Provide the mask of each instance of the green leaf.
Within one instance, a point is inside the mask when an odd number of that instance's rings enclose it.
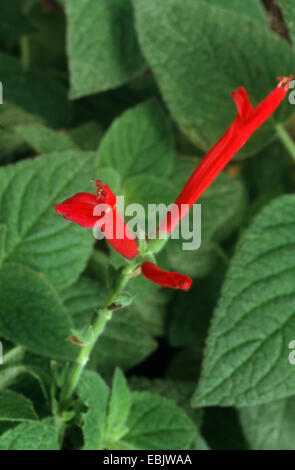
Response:
[[[39,71],[31,70],[25,71],[20,61],[12,56],[0,52],[0,71],[1,69],[0,79],[3,85],[4,104],[0,106],[4,108],[8,105],[12,104],[22,109],[31,115],[41,118],[49,125],[53,127],[59,127],[64,126],[71,121],[71,108],[66,97],[66,88],[60,83],[49,76]]]
[[[60,295],[66,307],[73,319],[76,328],[82,328],[90,323],[93,314],[102,304],[106,296],[106,292],[105,287],[102,287],[96,280],[96,282],[84,276],[82,276],[73,284],[61,292]]]
[[[289,351],[288,346],[290,341],[294,339],[295,320],[294,299],[295,301],[294,278],[295,266],[293,257],[295,238],[294,226],[295,222],[295,197],[291,195],[278,198],[270,204],[257,216],[241,239],[236,249],[236,253],[227,274],[219,303],[214,315],[209,334],[201,378],[197,391],[193,399],[193,406],[230,405],[246,406],[258,404],[292,395],[294,391],[295,380],[294,371],[288,360]]]
[[[284,399],[278,400],[262,405],[243,408],[239,411],[241,423],[245,434],[252,450],[295,450],[294,437],[294,424],[295,420],[294,407],[295,401],[294,397]]]
[[[74,99],[83,96],[107,90],[119,86],[138,75],[144,69],[144,61],[139,50],[133,24],[133,13],[129,0],[100,0],[99,2],[90,0],[66,0],[66,10],[68,22],[67,47],[68,51],[71,85],[70,97]]]
[[[124,370],[127,370],[141,362],[154,351],[156,347],[156,343],[135,315],[130,312],[129,309],[115,312],[113,316],[112,321],[108,323],[92,354],[90,363],[101,373],[105,375],[111,375],[116,367],[120,367]]]
[[[1,279],[0,290],[0,335],[13,342],[24,346],[33,352],[46,356],[58,358],[65,358],[72,359],[76,352],[76,348],[65,339],[70,335],[70,330],[72,326],[71,320],[65,309],[54,291],[43,276],[22,265],[12,264],[3,266],[0,272]]]
[[[208,5],[208,1],[184,0],[180,2],[176,0],[133,0],[136,14],[136,22],[140,43],[147,60],[152,68],[164,98],[172,114],[182,131],[199,147],[207,151],[226,130],[235,118],[236,110],[229,93],[242,84],[247,90],[253,105],[257,105],[276,85],[276,77],[291,74],[295,67],[295,56],[289,45],[282,39],[257,22],[235,12],[216,5]],[[242,152],[245,156],[255,153],[274,139],[275,134],[273,125],[275,121],[284,121],[294,111],[286,99],[273,119],[267,121]]]
[[[76,150],[79,148],[66,133],[53,130],[44,126],[31,124],[24,125],[18,126],[14,129],[30,146],[40,154],[47,153],[70,150]]]
[[[168,176],[171,172],[174,158],[172,138],[169,126],[163,110],[157,101],[151,100],[138,105],[134,108],[128,110],[113,122],[110,128],[106,133],[101,142],[98,153],[98,168],[109,167],[118,171],[122,178],[138,175]]]
[[[202,423],[203,410],[196,410],[191,408],[189,401],[194,387],[194,383],[189,381],[185,381],[165,379],[154,379],[150,380],[145,377],[140,377],[132,376],[128,382],[132,389],[138,391],[146,391],[157,394],[174,401],[177,405],[185,410],[188,415],[196,424],[196,436],[191,448],[193,450],[207,450],[208,446],[199,431]]]
[[[131,215],[131,217],[125,217],[126,223],[131,218],[135,217],[142,231],[146,233],[151,230],[147,223],[148,220],[153,220],[157,213],[155,205],[162,204],[168,205],[175,200],[175,189],[172,184],[158,177],[151,175],[143,175],[145,174],[128,178],[126,181],[122,193],[125,198],[124,200],[125,208],[130,205],[129,210],[132,203],[140,204],[144,210],[137,211],[138,206],[135,207],[135,211]]]
[[[239,14],[247,17],[254,21],[258,21],[261,26],[268,26],[267,17],[263,7],[260,0],[247,0],[246,2],[242,2],[239,0],[205,0],[208,5],[218,6],[220,8],[235,12]]]
[[[196,435],[196,429],[194,424],[188,417],[184,411],[179,408],[171,401],[157,395],[146,392],[132,392],[132,405],[127,424],[129,430],[113,448],[112,450],[118,449],[123,450],[184,450],[189,448]]]
[[[189,402],[191,396],[194,390],[194,382],[186,380],[174,380],[157,378],[159,379],[149,379],[145,377],[132,376],[129,380],[128,383],[132,390],[148,392],[159,395],[167,399],[172,400],[175,404],[184,409],[191,418],[193,420],[200,426],[202,422],[202,410],[198,409],[192,409]]]
[[[0,421],[33,421],[38,419],[32,403],[29,399],[22,395],[18,393],[10,391],[4,391],[0,393]]]
[[[92,189],[92,184],[88,181],[93,177],[92,156],[81,152],[69,151],[31,160],[29,159],[0,169],[0,223],[7,224],[7,234],[5,244],[5,262],[19,262],[44,273],[50,282],[57,287],[63,287],[76,279],[84,267],[89,256],[94,239],[92,233],[73,223],[66,221],[54,212],[54,204],[58,203],[80,191]]]
[[[107,386],[100,376],[94,372],[84,371],[78,386],[77,392],[80,397],[88,408],[88,410],[84,415],[83,426],[82,426],[84,437],[84,450],[100,450],[104,448],[103,444],[106,422],[108,397],[109,395],[109,390]]]
[[[112,441],[116,441],[120,439],[127,431],[126,424],[127,418],[128,418],[131,406],[131,394],[128,387],[126,380],[121,370],[117,368],[115,371],[112,384],[112,388],[110,400],[109,405],[109,410],[107,420],[107,430],[106,439],[108,442]]]
[[[51,418],[47,418],[39,422],[33,423],[23,423],[18,425],[12,429],[7,431],[0,436],[0,449],[5,450],[59,450],[58,441],[58,429],[53,419]]]

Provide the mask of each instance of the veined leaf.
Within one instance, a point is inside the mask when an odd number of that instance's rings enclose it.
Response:
[[[226,130],[234,119],[236,111],[233,101],[230,97],[230,93],[239,86],[245,86],[253,105],[257,105],[276,85],[276,77],[291,74],[295,68],[295,56],[290,46],[281,38],[245,15],[223,8],[223,2],[217,6],[202,0],[160,0],[133,0],[136,14],[136,23],[140,42],[145,56],[152,68],[164,98],[172,114],[182,131],[199,147],[208,150]],[[275,138],[274,125],[276,121],[284,122],[291,114],[294,108],[286,100],[274,117],[266,122],[242,151],[243,155],[249,155],[255,153]]]
[[[58,441],[58,428],[52,418],[47,418],[39,422],[29,423],[23,423],[18,425],[14,428],[5,432],[5,433],[0,436],[0,450],[59,450]]]
[[[68,31],[67,40],[71,85],[70,97],[74,99],[83,96],[107,90],[119,86],[134,77],[143,70],[144,61],[139,50],[133,24],[133,13],[129,0],[66,0],[66,10],[68,21]]]
[[[47,281],[40,274],[33,271],[29,268],[18,264],[6,264],[0,271],[1,280],[0,287],[0,335],[16,344],[21,344],[33,352],[46,356],[58,358],[73,359],[76,353],[76,348],[66,339],[70,334],[72,325],[70,317],[57,295]]]
[[[32,403],[29,399],[22,395],[18,393],[11,391],[4,391],[0,393],[0,421],[33,421],[38,419]]]
[[[93,178],[94,174],[91,155],[80,152],[69,151],[35,159],[23,161],[0,169],[0,223],[5,223],[7,227],[5,242],[4,261],[19,262],[44,273],[51,283],[58,288],[63,287],[76,279],[85,266],[90,253],[94,238],[91,232],[65,220],[54,212],[54,204],[62,201],[80,191],[93,189],[89,180]]]
[[[278,198],[266,207],[255,219],[238,244],[235,255],[227,275],[209,333],[200,382],[193,400],[193,406],[232,405],[244,406],[259,404],[292,395],[294,391],[295,379],[293,367],[288,361],[290,341],[294,340],[295,324],[295,288],[294,283],[295,263],[294,258],[295,236],[295,197],[291,195]]]
[[[83,430],[84,438],[84,450],[98,450],[103,449],[103,441],[105,432],[107,409],[107,403],[109,394],[109,390],[107,386],[100,376],[94,372],[88,371],[84,371],[77,390],[79,396],[88,408],[88,410],[84,416]]]

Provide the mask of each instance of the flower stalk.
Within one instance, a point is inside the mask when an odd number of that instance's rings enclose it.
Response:
[[[118,296],[124,289],[130,278],[129,275],[133,270],[135,266],[126,266],[130,269],[125,268],[118,280],[116,284],[107,297],[101,309],[99,309],[95,320],[92,326],[92,337],[88,344],[81,348],[81,350],[78,356],[68,379],[64,387],[61,392],[60,399],[60,412],[66,409],[73,394],[79,382],[82,373],[90,357],[90,355],[98,339],[103,332],[108,322],[112,317],[112,311],[111,306],[115,303]]]

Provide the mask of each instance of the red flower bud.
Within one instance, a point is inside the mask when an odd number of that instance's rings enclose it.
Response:
[[[173,272],[167,272],[161,269],[153,263],[149,262],[145,262],[142,266],[142,273],[146,278],[155,283],[165,287],[176,289],[182,289],[188,291],[190,288],[192,283],[192,279],[184,274]]]

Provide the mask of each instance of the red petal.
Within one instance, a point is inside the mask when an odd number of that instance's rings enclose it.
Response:
[[[150,262],[145,262],[142,266],[142,272],[145,277],[151,281],[162,286],[175,289],[182,289],[188,291],[190,288],[192,283],[192,279],[184,274],[173,272],[167,272],[161,269],[152,263]]]
[[[111,232],[108,237],[108,230],[106,226],[105,232],[105,236],[108,242],[115,250],[128,259],[132,259],[138,255],[138,250],[135,242],[128,227],[118,212],[115,209],[113,212],[112,228]],[[123,236],[123,238],[116,238],[117,229]]]
[[[97,196],[90,193],[79,193],[65,200],[63,203],[54,205],[57,213],[62,215],[65,219],[78,224],[84,228],[92,228],[101,222],[102,229],[105,233],[105,237],[110,245],[123,256],[129,259],[133,259],[139,253],[135,242],[127,226],[124,221],[115,209],[116,197],[112,192],[109,187],[99,182],[96,182],[98,188],[102,193],[98,192]],[[114,208],[109,214],[105,214],[106,217],[93,215],[96,205],[102,203],[108,205]],[[116,239],[116,226],[117,222],[122,235],[122,239]],[[108,234],[107,218],[111,222],[109,226],[114,228]]]
[[[83,193],[81,192],[65,200],[63,203],[55,205],[55,211],[59,214],[63,215],[65,219],[76,223],[85,228],[93,228],[95,223],[99,218],[93,216],[93,212],[94,208],[97,203],[96,196],[90,193]]]

